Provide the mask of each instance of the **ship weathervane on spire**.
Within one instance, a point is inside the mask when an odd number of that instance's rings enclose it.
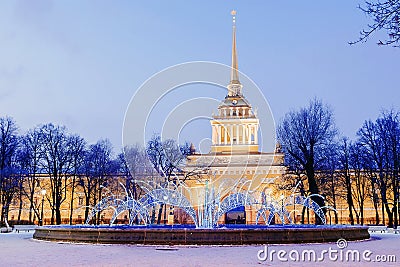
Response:
[[[238,63],[236,47],[236,16],[237,12],[234,10],[231,11],[232,19],[232,53],[231,72],[231,76],[230,83],[228,86],[228,96],[241,96],[242,94],[242,85],[241,85],[239,80]]]

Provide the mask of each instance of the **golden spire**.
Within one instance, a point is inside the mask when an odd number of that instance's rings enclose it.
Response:
[[[232,52],[231,79],[231,83],[239,83],[238,66],[237,54],[236,49],[236,11],[234,10],[231,11],[233,25],[232,23],[233,28],[232,45]]]
[[[239,81],[238,62],[236,48],[236,12],[237,11],[233,10],[231,12],[233,25],[232,23],[233,30],[232,37],[232,57],[231,74],[231,78],[230,83],[228,86],[228,96],[242,96],[242,86]]]

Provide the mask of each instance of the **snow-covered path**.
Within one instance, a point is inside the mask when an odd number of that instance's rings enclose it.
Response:
[[[348,242],[347,247],[342,250],[357,250],[362,254],[365,250],[369,250],[373,253],[367,257],[374,260],[376,255],[395,255],[397,262],[387,263],[367,262],[363,259],[359,262],[347,262],[339,259],[335,261],[329,259],[329,254],[325,253],[323,261],[318,263],[306,261],[295,262],[289,258],[297,255],[295,251],[299,252],[300,258],[304,250],[314,250],[318,258],[323,250],[339,250],[336,243],[289,245],[269,245],[268,250],[268,256],[275,249],[272,262],[269,257],[264,261],[260,261],[257,256],[259,250],[264,250],[264,246],[194,246],[190,247],[178,246],[173,247],[126,245],[103,245],[60,243],[32,240],[32,233],[11,233],[7,234],[0,234],[0,266],[220,266],[302,266],[306,265],[313,266],[317,265],[324,266],[400,266],[400,234],[373,234],[371,240],[358,242]],[[278,250],[286,251],[286,254],[282,252],[281,257],[289,261],[283,262],[277,259]],[[265,257],[265,253],[259,253],[260,257]]]

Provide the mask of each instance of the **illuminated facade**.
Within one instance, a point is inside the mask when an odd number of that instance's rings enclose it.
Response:
[[[284,156],[278,145],[275,150],[268,153],[259,151],[259,142],[258,138],[259,126],[259,120],[252,107],[244,95],[243,91],[243,87],[240,81],[238,69],[238,62],[236,46],[236,23],[235,18],[236,12],[232,11],[233,20],[232,39],[232,60],[230,81],[227,87],[227,94],[225,98],[218,107],[218,113],[212,116],[211,125],[212,144],[210,153],[206,154],[194,154],[188,157],[187,172],[195,172],[196,169],[207,169],[207,173],[200,179],[187,182],[191,188],[202,187],[207,180],[214,188],[218,188],[223,182],[228,187],[226,191],[240,189],[258,195],[262,191],[271,194],[273,193],[273,184],[276,178],[281,177],[285,171],[284,160]],[[256,219],[256,210],[249,206],[243,210],[234,211],[235,217],[236,214],[242,218],[241,222],[254,223]],[[220,219],[220,223],[228,222],[229,213],[225,217]]]
[[[211,125],[211,137],[212,143],[210,152],[206,154],[198,154],[193,147],[193,153],[187,157],[187,163],[183,173],[198,173],[185,181],[186,185],[196,194],[204,190],[205,185],[216,188],[222,185],[226,187],[225,195],[221,195],[221,200],[231,192],[238,189],[245,190],[258,198],[262,191],[278,200],[280,195],[287,196],[294,192],[288,191],[280,191],[277,185],[284,178],[287,171],[284,161],[284,156],[278,143],[274,151],[261,152],[259,148],[259,120],[250,103],[245,97],[245,88],[241,85],[238,69],[238,61],[236,49],[236,31],[235,12],[233,12],[232,47],[232,57],[230,81],[227,87],[227,94],[218,107],[218,112],[212,116]],[[30,216],[33,222],[37,223],[42,216],[45,224],[49,224],[52,212],[49,202],[51,191],[41,191],[49,186],[50,180],[47,175],[41,175],[37,191],[34,195],[34,210],[30,210],[30,202],[25,198],[15,198],[11,204],[8,218],[10,222],[27,221]],[[83,223],[85,219],[85,196],[80,187],[75,185],[75,190],[73,194],[70,186],[66,190],[65,199],[61,206],[62,223],[73,223]],[[226,214],[220,218],[220,223],[246,223],[251,224],[255,223],[257,210],[250,205]],[[339,218],[339,223],[348,223],[348,208],[344,200],[338,198],[337,207]],[[169,218],[169,223],[190,223],[190,219],[177,209]],[[364,218],[366,223],[374,223],[374,211],[372,201],[366,200]],[[101,215],[100,223],[108,223],[114,211],[104,211]],[[124,182],[125,176],[113,178],[115,191],[122,190],[118,185],[119,181]],[[127,223],[128,214],[123,214],[118,218],[120,223]],[[299,213],[293,214],[295,223],[300,221]],[[327,216],[328,223],[332,221],[332,216]],[[108,195],[104,189],[102,197]],[[72,184],[70,179],[66,184]],[[165,219],[161,223],[168,223]],[[201,196],[197,201],[202,201]],[[192,203],[194,207],[197,203]]]

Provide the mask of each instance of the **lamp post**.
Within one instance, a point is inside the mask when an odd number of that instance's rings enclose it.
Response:
[[[281,209],[283,213],[284,205],[284,198],[285,198],[283,194],[280,195],[281,205]]]
[[[284,199],[285,197],[282,193],[280,197],[281,203],[281,212],[282,224],[285,224],[284,217]]]
[[[44,198],[46,194],[46,190],[44,189],[43,188],[40,192],[40,193],[42,196],[41,211],[41,215],[39,223],[41,227],[42,225],[43,227],[43,223],[44,209]]]

